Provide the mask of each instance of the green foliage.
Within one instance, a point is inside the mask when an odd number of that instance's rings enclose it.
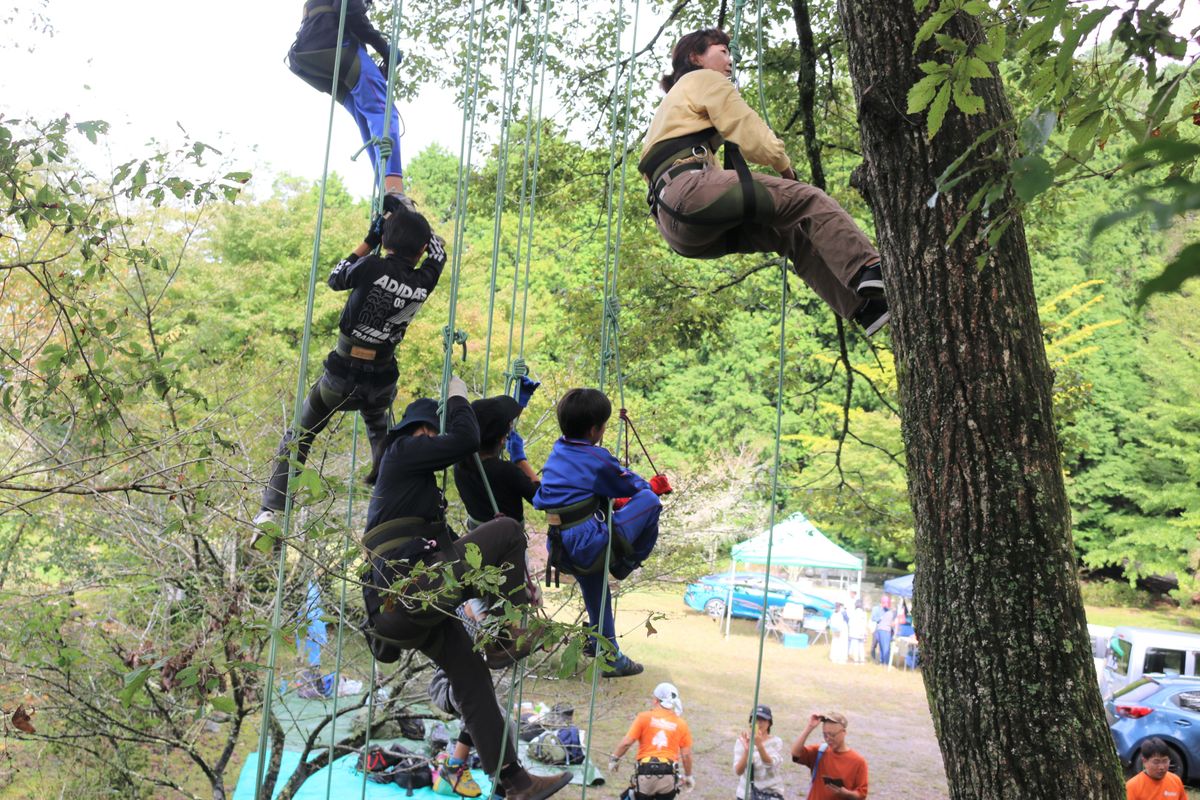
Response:
[[[1080,587],[1084,604],[1090,606],[1148,609],[1154,606],[1154,599],[1148,592],[1140,590],[1126,582],[1089,580],[1081,582]]]

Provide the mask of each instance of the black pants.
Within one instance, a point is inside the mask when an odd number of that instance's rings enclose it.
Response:
[[[300,425],[301,434],[295,448],[294,457],[301,465],[305,463],[314,438],[326,427],[332,415],[337,412],[359,411],[367,428],[367,436],[372,450],[372,475],[377,468],[388,425],[388,413],[396,392],[393,368],[383,383],[374,382],[372,374],[355,370],[342,377],[332,374],[327,369],[310,391],[301,410]],[[285,505],[290,458],[292,454],[294,431],[288,430],[281,441],[272,475],[263,493],[261,504],[262,508],[280,511]]]
[[[490,672],[454,610],[465,600],[481,596],[474,588],[464,585],[444,593],[428,608],[406,609],[402,602],[393,602],[391,610],[381,610],[369,621],[374,633],[383,638],[400,641],[422,640],[416,648],[445,672],[463,720],[486,771],[491,772],[500,764],[502,746],[504,750],[504,765],[517,763],[516,742],[496,700]],[[453,562],[455,576],[459,577],[468,570],[463,556],[469,543],[478,546],[483,566],[500,566],[504,574],[499,594],[518,606],[528,604],[525,561],[526,539],[522,524],[508,518],[501,518],[485,523],[453,543],[452,548],[458,560]],[[423,593],[437,591],[443,581],[439,574],[432,574],[418,581],[414,590]],[[364,586],[364,597],[369,611],[379,607],[376,586]]]

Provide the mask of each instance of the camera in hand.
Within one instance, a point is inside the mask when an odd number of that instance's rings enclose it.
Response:
[[[844,781],[840,778],[835,778],[824,776],[823,779],[824,784],[831,786],[844,787]]]

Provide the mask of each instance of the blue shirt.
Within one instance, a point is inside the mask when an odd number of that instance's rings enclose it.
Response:
[[[596,497],[607,498],[631,497],[640,490],[649,489],[649,483],[635,473],[624,468],[608,450],[586,441],[561,437],[554,445],[542,471],[542,483],[532,501],[534,507],[540,510],[559,509]],[[607,523],[599,519],[593,519],[562,532],[563,543],[569,557],[579,566],[588,566],[602,552],[607,539]]]

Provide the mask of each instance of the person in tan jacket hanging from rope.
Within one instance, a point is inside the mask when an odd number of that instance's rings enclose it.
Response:
[[[660,84],[667,94],[657,110],[644,141],[639,170],[650,185],[648,200],[660,234],[675,253],[691,258],[716,258],[732,253],[776,253],[789,257],[797,274],[842,318],[855,320],[871,336],[890,320],[879,255],[866,235],[843,208],[819,188],[798,181],[782,142],[743,99],[730,79],[732,64],[727,33],[712,27],[690,33],[679,39],[672,52],[672,74],[664,75]],[[749,172],[746,161],[775,169],[781,177]],[[717,167],[715,152],[724,143],[726,168]]]

